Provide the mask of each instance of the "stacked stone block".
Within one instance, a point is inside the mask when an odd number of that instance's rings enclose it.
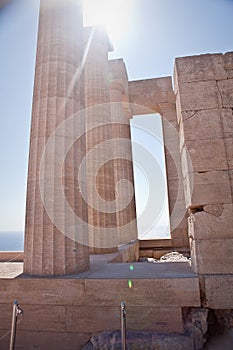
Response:
[[[182,169],[184,180],[186,206],[190,211],[189,224],[189,234],[192,258],[192,265],[195,271],[202,275],[209,275],[216,274],[217,276],[206,278],[206,304],[209,305],[209,297],[212,292],[211,279],[214,278],[214,284],[218,279],[218,275],[223,274],[229,275],[230,280],[233,273],[233,228],[232,177],[233,171],[232,160],[233,124],[233,81],[232,77],[233,67],[233,53],[209,55],[211,54],[176,59],[175,68],[175,88],[180,136],[180,150],[182,158]],[[219,307],[229,306],[229,301],[222,297]],[[212,298],[211,305],[215,304]],[[189,155],[191,162],[187,161]],[[231,284],[227,283],[228,289]]]

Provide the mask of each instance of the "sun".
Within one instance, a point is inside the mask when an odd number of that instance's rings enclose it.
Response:
[[[122,38],[129,25],[130,12],[132,8],[132,4],[133,0],[82,0],[83,6],[83,17],[85,26],[91,26],[100,24],[105,27],[107,31],[113,46],[117,43],[116,42]]]

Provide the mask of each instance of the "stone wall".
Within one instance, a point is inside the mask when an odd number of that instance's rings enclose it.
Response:
[[[233,262],[233,174],[233,85],[233,52],[224,54],[211,54],[176,59],[175,66],[175,89],[180,138],[180,149],[182,161],[186,206],[189,211],[189,236],[193,268],[202,278],[203,305],[214,308],[233,308],[232,298]]]
[[[1,279],[0,288],[1,299],[0,304],[0,349],[5,350],[9,349],[9,343],[13,301],[17,299],[24,312],[24,318],[18,317],[19,322],[17,328],[16,349],[28,350],[33,349],[50,350],[80,350],[88,342],[92,334],[106,330],[120,330],[120,302],[125,301],[127,309],[127,329],[133,331],[171,333],[181,333],[185,331],[183,322],[182,307],[200,307],[200,302],[198,278],[188,265],[178,264],[177,270],[174,264],[166,265],[162,264],[161,269],[153,264],[133,263],[134,269],[130,269],[131,264],[123,263],[107,263],[99,266],[98,262],[92,266],[90,271],[69,277],[51,278],[34,278],[20,275],[19,273],[13,278],[6,277]],[[127,283],[131,279],[131,284]]]

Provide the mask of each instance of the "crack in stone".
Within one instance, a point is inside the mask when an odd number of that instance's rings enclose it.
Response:
[[[221,106],[221,108],[225,108],[223,106],[223,99],[218,83],[218,81],[216,81],[216,85],[218,98],[220,102]]]
[[[183,122],[184,122],[194,117],[198,112],[199,111],[195,111],[192,115],[184,119],[183,118]]]

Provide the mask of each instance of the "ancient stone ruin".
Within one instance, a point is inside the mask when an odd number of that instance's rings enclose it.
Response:
[[[213,336],[222,344],[221,333],[225,332],[232,347],[233,305],[233,72],[233,52],[177,58],[175,63],[173,88],[171,77],[155,78],[129,82],[123,59],[108,60],[108,53],[112,48],[107,36],[101,28],[83,28],[80,1],[58,0],[55,8],[53,0],[41,0],[30,141],[24,253],[16,256],[15,252],[0,253],[1,266],[0,271],[0,349],[8,349],[13,300],[19,300],[24,311],[24,320],[17,325],[16,349],[121,349],[120,318],[120,302],[125,301],[127,308],[127,349],[212,349]],[[171,238],[146,241],[138,241],[135,206],[130,127],[131,116],[158,113],[162,118],[170,216]],[[139,260],[143,257],[159,260],[162,255],[176,251],[186,255],[191,254],[191,259],[150,264]]]

